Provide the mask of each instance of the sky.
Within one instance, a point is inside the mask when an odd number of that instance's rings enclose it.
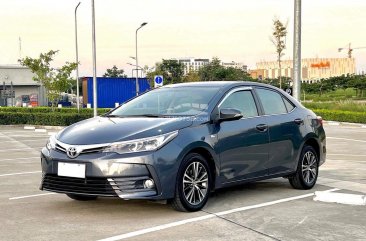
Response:
[[[97,75],[102,76],[106,69],[116,65],[130,75],[132,67],[127,64],[134,61],[129,56],[135,56],[135,31],[144,21],[149,23],[138,32],[139,66],[147,65],[151,67],[161,59],[186,57],[207,58],[217,57],[226,62],[234,61],[244,63],[254,70],[256,62],[276,59],[275,49],[270,39],[272,33],[273,19],[277,17],[288,24],[287,47],[283,59],[292,59],[294,0],[228,0],[224,1],[212,0],[136,0],[132,1],[112,0],[95,0],[96,22]],[[75,43],[74,10],[79,0],[0,0],[0,21],[1,25],[0,50],[0,65],[9,64],[16,64],[20,56],[36,57],[41,53],[50,50],[59,50],[54,63],[56,67],[67,61],[75,61]],[[366,47],[366,0],[302,0],[302,58],[346,57],[346,51],[339,53],[338,48],[345,47],[351,42],[353,47]],[[78,10],[78,24],[80,76],[92,76],[92,59],[91,0],[80,0],[81,4]],[[357,71],[366,71],[366,49],[354,50],[353,55],[356,59]],[[19,36],[21,40],[21,51],[19,51]]]

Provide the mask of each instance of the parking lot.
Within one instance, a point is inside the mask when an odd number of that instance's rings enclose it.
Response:
[[[162,203],[146,201],[126,201],[118,199],[100,198],[95,201],[80,202],[69,199],[66,195],[43,192],[38,189],[41,176],[39,151],[45,144],[50,132],[26,130],[22,127],[0,127],[0,240],[119,240],[127,238],[131,240],[366,240],[366,206],[360,206],[323,202],[313,200],[315,191],[325,191],[364,195],[366,191],[366,127],[347,125],[325,125],[328,151],[326,163],[321,167],[318,182],[314,189],[306,191],[292,189],[287,180],[282,178],[259,182],[221,190],[213,193],[204,209],[194,213],[183,213],[175,211],[168,205]]]

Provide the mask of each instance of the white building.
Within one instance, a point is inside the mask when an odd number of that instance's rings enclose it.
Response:
[[[184,75],[188,74],[191,71],[197,71],[202,67],[208,64],[209,64],[210,60],[209,59],[199,58],[193,58],[189,57],[191,58],[182,58],[176,59],[174,60],[178,60],[178,62],[183,64],[184,66]]]
[[[188,74],[191,71],[197,71],[204,66],[210,63],[210,59],[200,58],[186,57],[188,58],[174,58],[170,60],[176,60],[184,65],[184,75]],[[244,63],[240,63],[233,61],[229,62],[221,62],[221,65],[225,67],[232,67],[236,68],[241,69],[244,71],[247,71],[247,65],[242,64]]]
[[[302,70],[302,81],[304,82],[311,83],[319,81],[321,79],[350,74],[355,74],[356,69],[355,58],[306,58],[301,60]],[[262,79],[269,78],[271,79],[278,78],[279,75],[286,77],[293,78],[293,60],[283,60],[281,70],[280,72],[277,61],[266,61],[258,62],[256,70],[251,71],[252,78],[258,78],[260,75]]]
[[[39,84],[32,79],[34,75],[30,70],[31,69],[18,65],[0,65],[0,90],[5,89],[9,94],[12,88],[15,93],[15,98],[7,98],[10,96],[5,96],[1,93],[5,93],[1,90],[0,94],[0,106],[7,106],[16,105],[17,101],[23,98],[24,102],[26,99],[30,104],[31,100],[33,103],[37,102],[37,105],[47,105],[45,91],[44,87]]]
[[[248,68],[247,65],[244,64],[239,62],[232,61],[230,62],[221,62],[221,64],[225,67],[231,67],[243,70],[243,71],[247,72]]]

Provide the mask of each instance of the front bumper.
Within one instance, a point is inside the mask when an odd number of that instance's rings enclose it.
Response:
[[[110,197],[119,197],[125,199],[164,199],[159,177],[152,164],[154,163],[154,157],[153,153],[145,153],[142,155],[126,155],[122,159],[120,154],[108,153],[96,153],[81,155],[77,158],[73,159],[68,158],[65,153],[59,151],[43,148],[41,156],[42,170],[43,173],[41,182],[40,189],[54,192],[97,196]],[[58,176],[58,162],[77,163],[85,164],[85,178],[79,178],[63,176]],[[146,180],[154,181],[154,187],[148,187],[144,184]]]

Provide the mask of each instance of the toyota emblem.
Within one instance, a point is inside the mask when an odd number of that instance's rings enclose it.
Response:
[[[80,154],[76,151],[78,150],[74,147],[70,147],[68,148],[66,153],[68,157],[73,159],[74,158],[75,158]]]

